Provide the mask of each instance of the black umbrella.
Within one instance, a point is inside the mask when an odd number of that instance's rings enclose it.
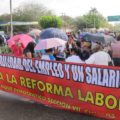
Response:
[[[83,35],[82,34],[82,38],[83,38],[87,41],[92,42],[96,42],[103,43],[104,45],[105,41],[104,36],[99,35],[97,34],[93,34],[87,33]]]

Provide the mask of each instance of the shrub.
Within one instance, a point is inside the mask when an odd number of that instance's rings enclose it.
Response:
[[[39,23],[40,25],[43,29],[52,27],[55,28],[60,28],[62,25],[62,21],[60,17],[54,16],[43,16],[39,19]]]

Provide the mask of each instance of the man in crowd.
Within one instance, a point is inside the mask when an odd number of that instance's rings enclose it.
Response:
[[[97,43],[93,43],[92,46],[92,50],[93,54],[85,61],[85,63],[90,64],[103,65],[113,65],[113,64],[112,60],[110,56],[107,52],[103,51],[102,46],[101,45]]]

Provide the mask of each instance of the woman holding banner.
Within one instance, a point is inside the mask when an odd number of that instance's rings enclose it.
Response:
[[[29,42],[25,49],[24,49],[23,53],[24,57],[33,58],[35,57],[34,47],[37,45],[33,42]]]

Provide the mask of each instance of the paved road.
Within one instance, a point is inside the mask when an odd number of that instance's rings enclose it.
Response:
[[[2,92],[0,92],[0,120],[100,120],[102,119],[98,119],[93,117],[82,115],[81,115],[78,113],[73,113],[66,111],[59,110],[46,107],[42,105],[36,103],[32,103],[23,101],[21,101],[19,97],[13,96],[10,95]]]

